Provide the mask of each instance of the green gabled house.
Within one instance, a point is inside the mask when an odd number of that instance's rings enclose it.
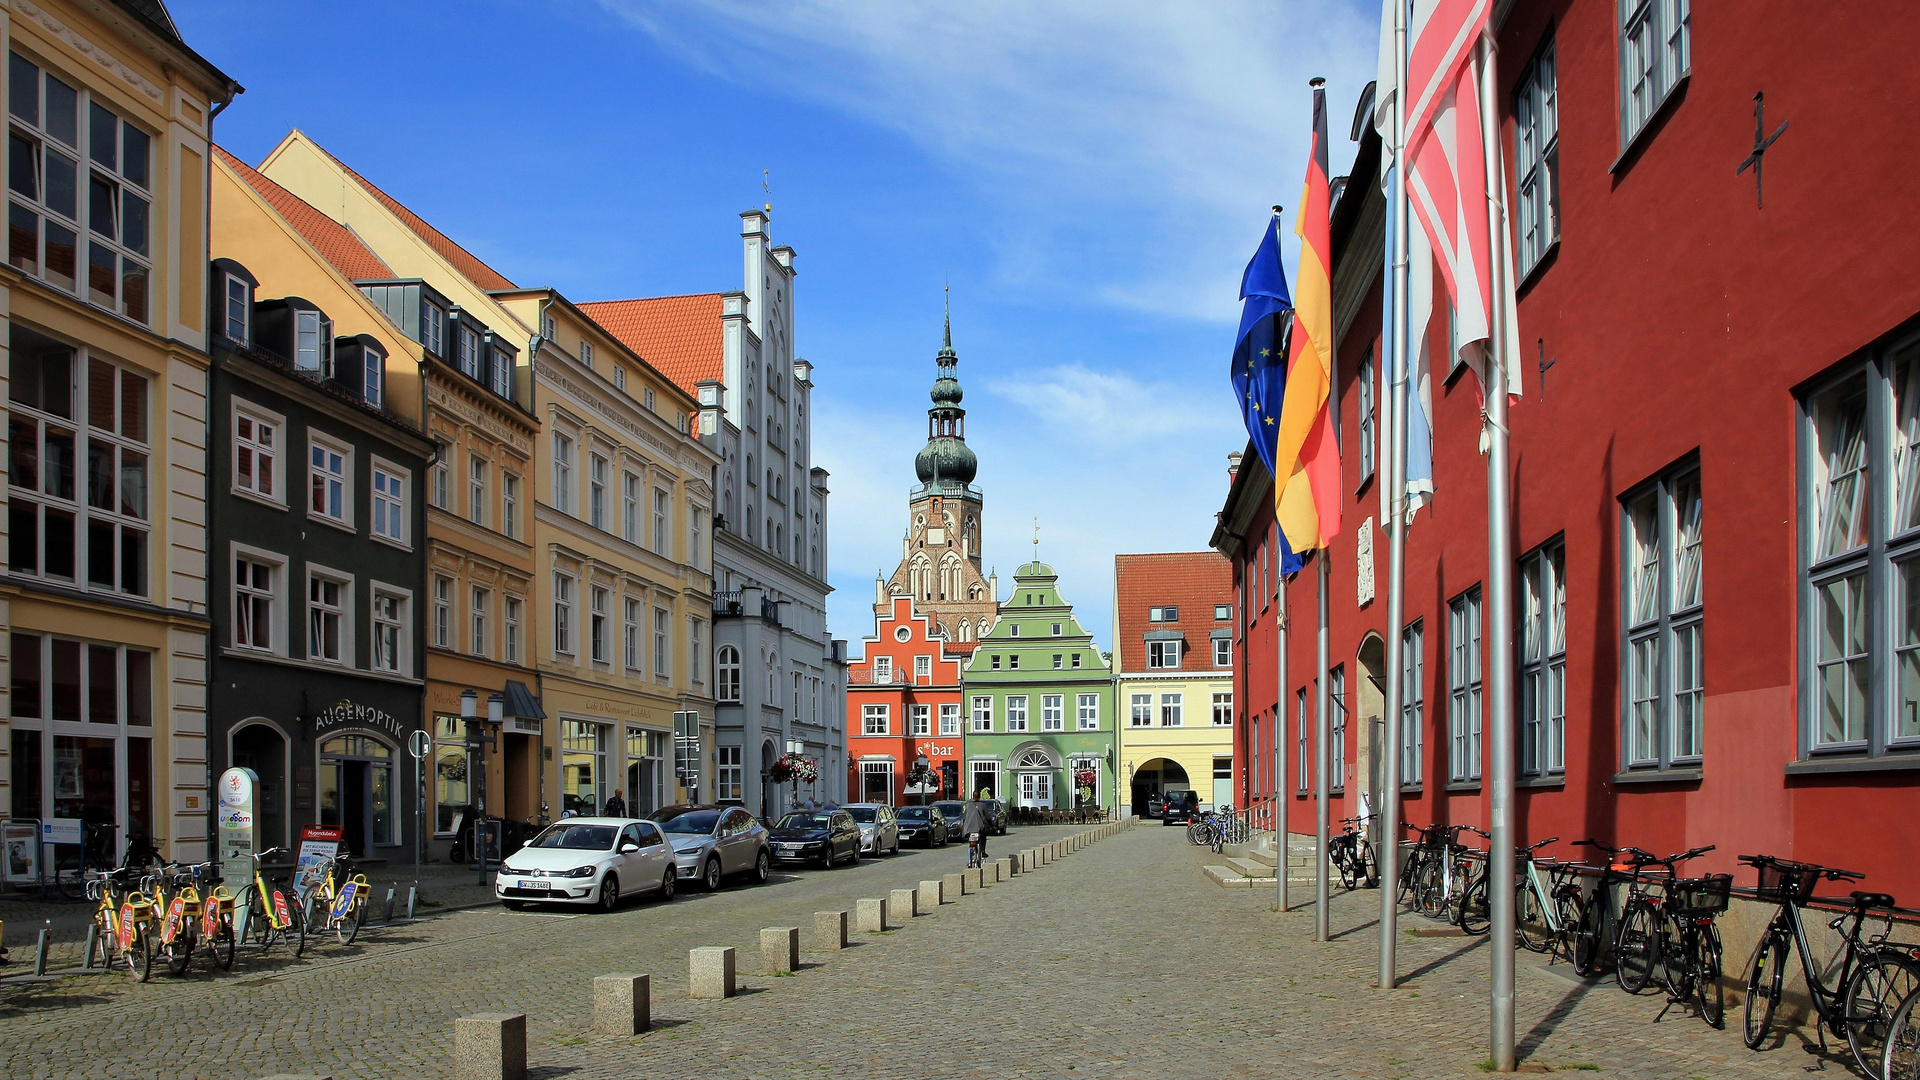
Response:
[[[986,789],[1013,805],[1064,809],[1083,805],[1116,806],[1114,758],[1116,708],[1111,668],[1058,590],[1054,568],[1036,560],[1016,569],[1013,589],[990,632],[979,639],[961,679],[967,727],[964,750],[972,791]]]

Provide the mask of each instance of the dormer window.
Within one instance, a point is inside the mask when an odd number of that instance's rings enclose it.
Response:
[[[510,397],[514,363],[513,353],[496,344],[491,351],[491,389],[502,397]]]
[[[228,339],[243,346],[250,344],[251,314],[253,289],[251,284],[245,279],[230,273],[224,275],[225,306],[223,332]]]
[[[420,341],[425,350],[436,356],[444,357],[447,313],[443,307],[430,301],[423,301],[422,307]]]
[[[461,325],[457,331],[455,364],[462,373],[477,380],[481,378],[480,367],[480,337],[471,327]]]
[[[364,402],[376,408],[382,407],[384,398],[384,366],[385,356],[377,349],[363,342],[361,346],[362,362],[362,394]]]
[[[331,322],[318,310],[300,310],[295,312],[294,364],[299,370],[317,373],[324,377],[331,377],[332,360]]]

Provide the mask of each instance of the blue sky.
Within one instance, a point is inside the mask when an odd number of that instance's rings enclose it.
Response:
[[[986,504],[985,555],[1008,589],[1039,517],[1041,558],[1060,570],[1062,590],[1103,645],[1110,644],[1113,554],[1204,548],[1225,491],[1225,454],[1245,444],[1225,383],[1241,272],[1273,203],[1295,203],[1307,153],[1308,77],[1327,77],[1334,173],[1346,170],[1353,103],[1375,68],[1378,7],[1363,0],[1250,3],[742,3],[561,0],[422,2],[171,0],[185,39],[248,89],[216,122],[217,140],[252,163],[298,126],[519,284],[555,286],[577,301],[739,288],[738,212],[763,202],[762,169],[771,171],[775,239],[796,248],[796,351],[816,365],[815,454],[832,475],[829,629],[854,645],[871,629],[872,578],[895,567],[939,339],[943,281],[952,281],[955,343]]]

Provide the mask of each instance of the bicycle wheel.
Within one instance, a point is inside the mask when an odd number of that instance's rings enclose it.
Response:
[[[1616,982],[1628,994],[1637,994],[1643,991],[1652,979],[1659,961],[1660,940],[1657,909],[1644,899],[1637,899],[1629,903],[1622,918],[1614,945]]]
[[[144,921],[137,924],[133,937],[126,950],[131,971],[138,981],[144,983],[148,981],[152,972],[153,960],[153,928]]]
[[[1601,899],[1597,896],[1593,901],[1581,903],[1578,919],[1574,925],[1572,951],[1572,958],[1576,972],[1584,977],[1590,977],[1597,974],[1602,970],[1605,954],[1605,936],[1603,932],[1604,911]]]
[[[1693,962],[1694,990],[1702,1020],[1711,1027],[1718,1029],[1724,1025],[1724,991],[1721,942],[1715,924],[1707,923],[1699,928],[1693,939]]]
[[[1869,1077],[1879,1077],[1893,1019],[1903,1001],[1920,988],[1920,964],[1904,955],[1889,950],[1878,953],[1865,960],[1850,979],[1843,996],[1847,1040],[1861,1069]]]
[[[1889,1031],[1879,1072],[1872,1074],[1886,1080],[1920,1080],[1920,991],[1908,995],[1897,1010]]]
[[[61,894],[69,901],[79,901],[87,898],[86,868],[82,854],[76,852],[63,857],[56,865],[56,883]]]
[[[352,944],[365,924],[370,903],[367,886],[357,886],[346,929],[345,944]]]
[[[1377,888],[1380,883],[1380,876],[1379,867],[1372,847],[1369,841],[1363,839],[1360,844],[1359,851],[1360,874],[1366,888]]]
[[[1780,997],[1787,947],[1785,936],[1771,931],[1760,943],[1752,960],[1747,978],[1743,1039],[1747,1048],[1757,1050],[1767,1038]]]
[[[191,965],[194,949],[196,944],[192,927],[190,923],[181,927],[171,941],[161,943],[159,950],[169,974],[175,976],[183,975]]]
[[[1522,877],[1517,884],[1515,906],[1516,941],[1519,946],[1533,952],[1546,953],[1554,942],[1553,930],[1540,896],[1529,877]]]
[[[274,925],[270,899],[254,885],[249,884],[236,902],[236,912],[245,912],[244,935],[248,942],[263,951],[269,949],[279,941],[280,929]]]
[[[1189,822],[1187,829],[1187,837],[1189,842],[1197,846],[1203,846],[1207,843],[1206,836],[1206,823],[1203,819]]]
[[[1467,885],[1460,898],[1456,914],[1456,923],[1467,935],[1476,936],[1486,933],[1490,927],[1490,911],[1487,875],[1483,872]]]
[[[1658,963],[1655,971],[1672,1001],[1683,1002],[1693,995],[1693,968],[1694,952],[1687,928],[1680,920],[1673,917],[1662,907],[1656,907],[1654,912]]]
[[[299,904],[290,902],[288,906],[289,927],[286,932],[288,937],[294,942],[296,958],[303,956],[308,940],[308,929],[303,907]]]
[[[219,920],[218,928],[215,934],[206,939],[212,961],[219,970],[227,970],[231,968],[236,954],[236,938],[232,916],[222,915]]]
[[[1333,849],[1331,860],[1337,870],[1342,887],[1350,891],[1355,888],[1357,878],[1355,860],[1349,847],[1342,845]]]
[[[1441,920],[1446,910],[1446,888],[1443,868],[1438,859],[1429,859],[1424,867],[1419,887],[1418,903],[1421,913],[1430,919]]]

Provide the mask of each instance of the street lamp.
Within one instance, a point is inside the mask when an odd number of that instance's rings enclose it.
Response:
[[[788,762],[792,777],[792,795],[788,809],[794,809],[798,804],[798,770],[793,761],[803,755],[805,745],[803,740],[788,737],[786,741],[786,752],[789,758]]]
[[[478,817],[473,826],[472,843],[478,857],[479,884],[485,885],[488,868],[488,857],[486,837],[486,751],[490,746],[497,749],[496,728],[504,721],[504,695],[496,692],[489,696],[487,717],[483,720],[478,713],[478,694],[470,686],[460,694],[461,716],[466,725],[466,744],[477,765],[473,770]]]

